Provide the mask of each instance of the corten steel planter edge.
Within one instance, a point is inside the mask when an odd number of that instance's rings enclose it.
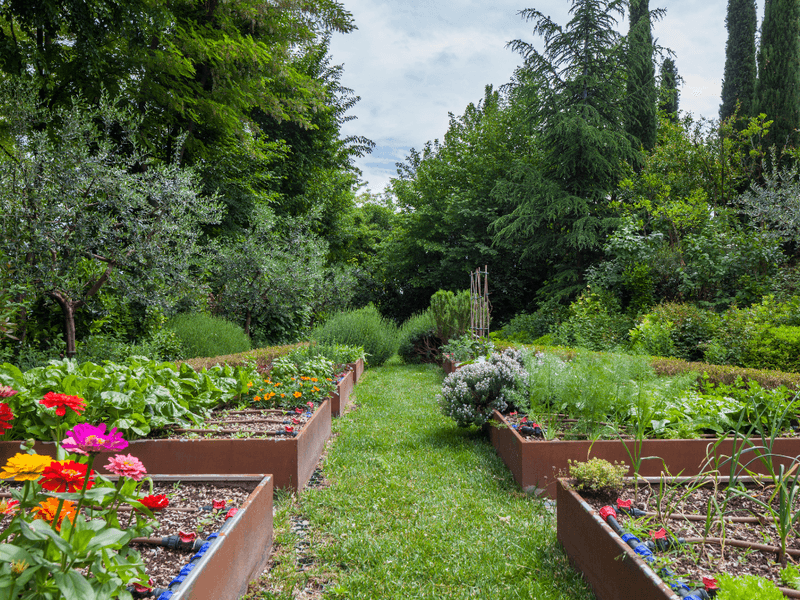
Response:
[[[173,592],[170,600],[234,600],[245,594],[249,583],[262,573],[267,564],[273,543],[273,479],[271,475],[262,475],[245,477],[239,476],[228,477],[217,475],[211,478],[200,476],[185,475],[183,481],[237,481],[258,479],[259,482],[237,512],[219,532],[218,536],[180,585]]]
[[[338,382],[336,390],[331,397],[331,410],[332,416],[339,417],[350,404],[350,400],[354,385],[354,371],[347,371],[345,377]]]
[[[356,385],[364,373],[365,364],[363,359],[358,359],[356,362],[347,364],[348,368],[353,372],[353,381]]]
[[[445,359],[442,364],[442,367],[446,375],[449,375],[457,370],[458,366],[453,360]]]
[[[632,549],[620,539],[592,508],[562,480],[557,479],[557,540],[562,545],[572,564],[582,572],[598,600],[629,600],[635,598],[654,600],[675,600],[679,598],[644,561],[638,558]]]
[[[631,460],[625,445],[634,454],[634,442],[616,440],[580,441],[531,441],[524,438],[507,422],[499,412],[494,411],[489,430],[490,439],[498,454],[512,473],[515,480],[524,491],[552,498],[556,496],[556,479],[568,472],[569,460],[584,461],[596,457],[631,465]],[[708,439],[653,439],[643,441],[639,454],[643,457],[656,456],[659,460],[643,460],[639,475],[646,477],[656,477],[662,474],[691,476],[699,474],[702,466],[706,463],[708,451],[717,441]],[[800,455],[800,438],[777,438],[773,450],[777,454],[793,457]],[[716,456],[731,456],[735,439],[725,438],[714,450]],[[755,472],[763,473],[763,466],[758,460],[749,466]],[[774,464],[790,465],[791,459],[775,459]],[[726,466],[722,471],[722,475],[728,475],[730,466]],[[760,440],[752,439],[752,443],[759,444]]]
[[[313,473],[331,434],[331,401],[327,399],[321,403],[312,417],[296,437],[287,437],[263,439],[199,439],[177,440],[155,439],[132,440],[124,451],[134,455],[143,463],[149,474],[167,475],[180,474],[200,475],[207,474],[230,475],[256,473],[271,473],[275,488],[288,488],[299,492],[305,485]],[[1,441],[0,446],[0,465],[20,450],[20,441]],[[37,453],[55,456],[55,445],[51,442],[37,442],[34,447]],[[99,463],[96,470],[106,473]]]

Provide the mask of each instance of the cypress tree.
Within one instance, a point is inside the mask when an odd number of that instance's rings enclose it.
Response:
[[[651,150],[655,147],[657,122],[656,114],[657,96],[653,58],[654,48],[652,36],[649,0],[630,0],[628,63],[626,131],[640,142],[644,150]]]
[[[796,147],[798,138],[796,130],[800,122],[800,6],[796,0],[766,0],[762,25],[761,42],[758,58],[757,111],[766,114],[767,118],[775,121],[765,139],[768,146],[775,145],[780,149],[787,145]]]
[[[677,115],[679,107],[679,96],[678,83],[681,79],[677,72],[677,68],[674,62],[671,58],[666,58],[662,63],[660,71],[659,108],[665,112],[673,123],[677,122]]]
[[[726,21],[728,36],[726,48],[726,58],[721,98],[720,119],[725,120],[735,112],[737,101],[741,103],[739,115],[745,117],[754,116],[757,74],[756,67],[756,49],[755,38],[757,26],[756,4],[755,0],[729,0]]]

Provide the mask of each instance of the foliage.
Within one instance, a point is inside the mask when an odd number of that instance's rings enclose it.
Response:
[[[430,311],[436,324],[436,335],[444,344],[452,338],[461,336],[467,332],[470,324],[471,308],[470,291],[466,290],[456,293],[444,290],[438,290],[431,298]]]
[[[673,59],[668,57],[663,60],[660,71],[659,100],[659,108],[667,117],[670,121],[674,123],[678,121],[679,97],[679,92],[678,85],[682,80],[678,73],[677,68]]]
[[[785,597],[783,594],[773,582],[763,577],[747,574],[735,576],[726,573],[722,573],[715,576],[719,585],[719,590],[716,597],[719,600],[748,600],[756,597],[765,600],[781,600]]]
[[[691,361],[703,358],[706,347],[714,337],[719,317],[714,313],[691,304],[665,303],[654,308],[646,317],[650,323],[650,327],[669,332],[669,342],[662,339],[657,342],[661,347],[674,348],[674,356]]]
[[[50,440],[57,433],[59,424],[65,424],[40,404],[39,400],[49,391],[79,396],[86,400],[87,409],[79,419],[73,414],[67,424],[102,421],[124,433],[128,439],[145,437],[153,431],[171,425],[190,426],[200,422],[212,408],[238,397],[247,390],[246,382],[253,378],[254,368],[219,366],[197,373],[187,365],[178,367],[170,363],[158,363],[140,358],[131,358],[124,364],[107,363],[101,366],[91,363],[78,364],[72,360],[51,361],[50,365],[23,372],[9,363],[0,366],[0,385],[8,385],[19,392],[6,400],[17,417],[7,435],[9,439],[33,439]]]
[[[323,358],[333,363],[334,367],[343,367],[348,364],[351,364],[366,358],[366,354],[362,346],[354,346],[343,344],[330,344],[309,343],[293,350],[287,354],[299,367],[307,360],[319,357]]]
[[[249,338],[239,326],[224,319],[201,313],[184,313],[175,316],[167,322],[166,327],[175,332],[186,353],[186,358],[203,357],[212,357],[248,351],[251,347]]]
[[[651,12],[649,8],[649,0],[633,0],[630,4],[629,16],[627,80],[627,90],[626,103],[627,107],[626,130],[645,151],[651,151],[656,143],[657,117],[656,113],[657,95],[654,64],[653,62],[655,49],[652,36],[652,20],[663,15],[664,10]]]
[[[756,100],[757,112],[765,114],[774,121],[766,138],[768,146],[775,146],[780,150],[786,146],[797,147],[798,141],[797,127],[800,122],[800,63],[796,58],[800,53],[800,6],[789,0],[774,0],[764,4],[764,15],[761,25],[758,58],[758,80],[756,90]]]
[[[761,369],[770,369],[791,372],[800,372],[800,326],[767,327],[749,343],[748,355],[745,359],[746,366]]]
[[[459,426],[466,427],[473,425],[482,426],[489,420],[494,410],[504,411],[507,405],[505,396],[508,388],[513,388],[523,373],[522,369],[523,353],[510,349],[500,353],[492,354],[485,360],[467,364],[446,377],[443,383],[441,392],[437,397],[437,401],[444,414],[456,421]]]
[[[594,492],[617,491],[622,490],[624,478],[628,471],[628,465],[613,463],[596,457],[584,462],[569,460],[569,475],[576,480],[575,489],[579,491],[589,491]]]
[[[720,111],[720,119],[724,120],[736,115],[750,117],[756,114],[755,98],[757,78],[756,59],[756,41],[757,21],[756,0],[728,0],[726,23],[728,34],[724,75],[723,78]]]
[[[644,316],[638,324],[629,333],[631,351],[648,355],[665,357],[676,356],[676,351],[673,337],[674,324],[667,320],[656,320],[649,314]]]
[[[411,316],[400,326],[398,353],[401,359],[408,364],[436,362],[439,358],[440,352],[441,340],[436,333],[436,322],[430,308],[420,313]]]
[[[471,333],[467,333],[461,336],[452,338],[447,344],[442,345],[441,350],[443,356],[448,359],[457,363],[463,363],[467,361],[473,361],[482,357],[488,358],[494,351],[494,346],[492,342],[481,337],[477,337]]]
[[[554,344],[585,348],[594,351],[612,350],[626,343],[627,333],[631,326],[631,319],[622,313],[615,297],[603,291],[594,292],[590,287],[569,306],[568,317],[557,326],[553,332],[552,340]]]
[[[243,367],[244,366],[255,365],[259,371],[267,371],[274,360],[276,358],[291,351],[301,345],[299,344],[294,344],[253,349],[254,350],[236,354],[211,357],[203,357],[184,360],[179,364],[186,364],[196,371],[208,370],[217,366]]]
[[[373,304],[360,309],[340,312],[335,314],[312,332],[312,338],[320,343],[333,344],[342,344],[362,346],[367,358],[367,363],[370,367],[382,365],[397,352],[398,344],[398,330],[395,324],[381,316]]]
[[[75,312],[105,285],[113,285],[129,302],[133,300],[146,305],[165,306],[189,283],[189,270],[198,251],[199,225],[217,220],[219,207],[213,199],[200,197],[192,172],[173,165],[154,165],[134,138],[140,119],[103,98],[98,109],[90,109],[78,101],[63,109],[49,110],[38,103],[28,91],[7,85],[0,91],[5,117],[4,153],[0,159],[0,252],[11,266],[17,281],[31,287],[33,293],[56,302],[62,310],[67,355],[75,354]],[[49,132],[40,125],[51,122],[60,124],[57,131]]]

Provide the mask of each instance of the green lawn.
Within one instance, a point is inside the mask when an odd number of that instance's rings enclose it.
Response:
[[[440,414],[435,398],[444,375],[434,366],[406,366],[391,362],[384,367],[367,370],[355,390],[356,410],[333,421],[334,434],[323,469],[330,486],[305,490],[299,498],[288,494],[276,495],[276,563],[268,577],[270,592],[261,591],[252,598],[294,598],[303,587],[324,588],[324,598],[380,599],[469,598],[589,599],[593,597],[579,575],[569,565],[555,538],[555,519],[544,503],[521,492],[483,433],[476,430],[463,430]],[[298,535],[291,527],[291,518],[308,520],[309,555],[315,560],[309,569],[298,573],[294,560]]]

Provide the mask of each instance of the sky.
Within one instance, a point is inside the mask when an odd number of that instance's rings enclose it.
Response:
[[[496,88],[508,82],[522,58],[505,46],[510,40],[521,39],[542,48],[541,41],[533,36],[533,23],[523,21],[517,12],[528,7],[537,9],[562,26],[569,21],[570,0],[341,0],[354,19],[357,31],[334,35],[330,50],[333,63],[345,65],[341,82],[362,99],[348,114],[358,117],[343,126],[343,135],[365,135],[377,144],[372,154],[357,161],[367,189],[379,194],[397,173],[395,163],[403,161],[411,148],[421,149],[426,142],[442,138],[447,129],[450,112],[460,116],[469,103],[480,101],[488,83]],[[673,50],[678,73],[684,80],[680,93],[679,109],[699,117],[718,118],[725,57],[727,0],[673,0],[660,3],[650,0],[650,9],[666,8],[666,16],[652,27],[657,43]],[[759,24],[763,16],[763,0],[757,0]],[[622,20],[620,31],[627,31],[627,21]]]

